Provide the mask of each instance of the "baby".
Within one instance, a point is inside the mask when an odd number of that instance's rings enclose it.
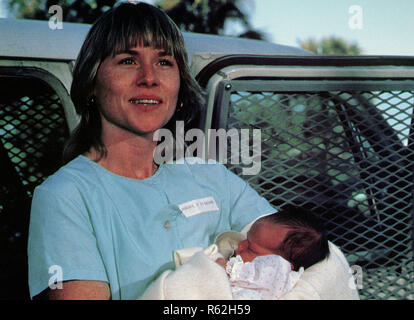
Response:
[[[225,267],[229,278],[234,299],[277,299],[292,289],[305,269],[329,256],[329,247],[325,232],[322,225],[314,215],[303,209],[295,207],[291,207],[278,212],[261,218],[254,222],[247,234],[247,239],[239,242],[234,254],[227,263],[224,258],[218,258],[216,262]]]
[[[263,300],[267,299],[310,300],[359,300],[358,291],[349,285],[351,271],[344,255],[335,245],[327,241],[325,233],[319,221],[311,214],[300,208],[289,208],[261,218],[254,222],[248,232],[227,231],[220,234],[208,248],[196,247],[180,249],[174,252],[175,270],[166,270],[150,285],[140,299],[145,300],[157,299],[172,300],[213,300],[248,299]],[[216,261],[222,264],[225,270]]]

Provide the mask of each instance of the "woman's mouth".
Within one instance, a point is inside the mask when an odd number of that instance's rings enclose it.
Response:
[[[163,102],[164,101],[160,98],[156,96],[141,96],[139,97],[134,97],[129,100],[130,103],[139,108],[139,110],[143,111],[144,112],[149,112],[151,111],[159,108]]]
[[[162,101],[157,99],[130,99],[129,101],[134,104],[136,105],[151,106],[157,105],[161,104]]]

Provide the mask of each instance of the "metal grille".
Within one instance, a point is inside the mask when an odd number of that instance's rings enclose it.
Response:
[[[242,176],[277,208],[290,204],[303,206],[312,210],[325,222],[330,240],[342,248],[351,266],[357,266],[363,273],[355,274],[361,299],[414,299],[414,284],[412,242],[413,166],[412,121],[414,101],[414,90],[396,90],[392,89],[357,91],[320,90],[320,84],[308,85],[309,89],[298,91],[277,91],[277,80],[272,90],[258,91],[265,86],[258,84],[256,89],[242,81],[233,81],[223,85],[224,94],[219,102],[223,112],[215,116],[221,119],[220,127],[261,129],[261,170],[258,175]],[[241,175],[241,166],[231,164],[229,153],[227,162],[231,170]],[[298,88],[292,83],[291,88]]]
[[[26,242],[29,219],[30,204],[34,188],[61,165],[61,154],[64,140],[69,135],[60,99],[50,87],[40,80],[33,78],[0,77],[1,94],[0,107],[0,136],[1,140],[0,149],[1,178],[0,211],[0,270],[0,278],[2,285],[0,292],[0,297],[8,299],[19,298],[27,298]]]
[[[2,146],[7,153],[10,160],[13,164],[22,184],[26,187],[27,193],[31,197],[34,188],[56,169],[61,164],[60,159],[60,155],[64,141],[68,135],[68,130],[66,124],[62,106],[59,97],[44,84],[43,90],[38,92],[35,96],[26,96],[23,92],[21,97],[7,103],[0,103],[0,134],[2,142]]]

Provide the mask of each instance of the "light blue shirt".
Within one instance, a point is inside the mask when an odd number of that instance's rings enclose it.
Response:
[[[84,156],[79,156],[46,180],[43,184],[36,188],[32,203],[28,249],[29,267],[29,285],[31,297],[40,293],[56,280],[99,280],[109,283],[112,299],[137,299],[150,283],[165,270],[174,268],[173,255],[174,250],[197,246],[206,247],[212,243],[218,234],[229,229],[239,231],[258,216],[276,211],[245,182],[220,164],[206,164],[195,158],[186,159],[183,164],[177,163],[161,165],[153,176],[144,180],[137,180],[115,175]],[[207,206],[207,212],[190,213],[183,204],[189,204],[212,197],[219,210]]]

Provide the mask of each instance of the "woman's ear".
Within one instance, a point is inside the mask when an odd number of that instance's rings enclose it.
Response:
[[[87,106],[90,107],[95,106],[96,104],[96,97],[93,93],[92,95],[89,95],[87,99]]]

